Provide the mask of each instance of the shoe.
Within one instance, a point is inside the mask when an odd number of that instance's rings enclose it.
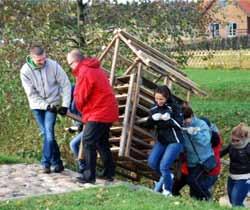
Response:
[[[172,193],[170,191],[163,189],[162,194],[167,197],[172,197]]]
[[[76,179],[79,183],[83,184],[87,184],[87,183],[91,184],[95,184],[96,180],[95,179],[89,180],[84,179],[81,175],[80,177],[76,177]]]
[[[102,179],[107,181],[112,182],[114,181],[114,177],[112,176],[100,175],[98,176],[97,177],[97,178]]]
[[[165,189],[165,185],[163,183],[163,189],[162,194],[167,197],[172,197],[172,193],[169,191]]]
[[[51,173],[50,167],[43,167],[42,169],[43,173],[49,174],[50,173]]]
[[[64,166],[62,165],[58,165],[60,166],[56,166],[51,170],[55,173],[62,173],[60,172],[64,171]]]

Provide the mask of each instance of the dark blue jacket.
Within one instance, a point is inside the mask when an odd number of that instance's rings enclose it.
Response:
[[[174,102],[170,102],[172,103],[166,103],[164,106],[160,107],[156,105],[155,106],[151,108],[147,124],[150,127],[156,127],[156,132],[158,141],[163,144],[166,145],[173,143],[183,143],[184,139],[181,128],[183,124],[183,114],[182,114],[180,106]],[[170,114],[171,118],[170,120],[166,121],[161,120],[157,121],[153,121],[152,115],[156,114],[157,113],[165,114],[167,112]]]

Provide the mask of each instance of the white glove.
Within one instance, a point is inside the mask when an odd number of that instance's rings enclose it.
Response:
[[[152,115],[152,119],[155,121],[159,121],[161,118],[162,114],[161,113],[157,113]]]
[[[161,119],[165,121],[167,121],[171,118],[169,113],[166,112],[166,113],[161,116]]]
[[[191,135],[196,135],[200,130],[200,128],[198,127],[188,127],[187,129],[187,133]]]

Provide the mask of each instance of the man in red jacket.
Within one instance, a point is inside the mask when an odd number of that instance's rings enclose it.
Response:
[[[109,143],[109,132],[112,123],[118,120],[118,105],[114,94],[107,77],[100,65],[100,62],[95,58],[85,58],[77,48],[68,53],[67,57],[67,61],[72,70],[73,75],[76,79],[74,94],[74,98],[77,108],[82,114],[82,120],[85,125],[82,139],[84,146],[84,155],[86,163],[86,168],[81,177],[78,178],[79,182],[84,183],[95,183],[96,175],[96,150],[98,149],[99,152],[104,165],[104,171],[102,176],[111,181],[115,173],[115,167]]]

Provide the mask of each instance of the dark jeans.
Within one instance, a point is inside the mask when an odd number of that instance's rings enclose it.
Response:
[[[206,172],[202,168],[199,164],[198,166],[194,167],[188,169],[189,173],[188,178],[188,183],[190,187],[190,195],[195,198],[199,200],[207,200],[211,199],[212,196],[211,191],[212,186],[214,185],[218,178],[217,176],[208,176]]]
[[[229,199],[232,206],[243,206],[243,202],[247,195],[250,190],[250,180],[245,179],[239,180],[234,180],[230,177],[228,177],[227,188]]]
[[[181,175],[178,179],[174,179],[173,187],[172,192],[173,195],[175,196],[179,196],[181,195],[180,192],[183,187],[188,184],[188,176],[183,174],[181,174]]]
[[[60,158],[60,153],[58,145],[55,139],[54,129],[56,120],[56,114],[48,111],[34,109],[36,110],[32,110],[33,113],[37,123],[43,136],[43,145],[42,158],[41,162],[44,167],[50,167],[51,165],[56,166],[61,166],[62,162]]]
[[[113,177],[115,174],[115,167],[109,143],[109,133],[111,124],[109,123],[91,122],[87,122],[84,129],[83,136],[82,140],[84,145],[84,158],[86,162],[86,167],[83,173],[83,178],[88,181],[95,180],[96,176],[96,163],[97,153],[97,149],[99,153],[104,166],[104,175],[108,177]]]

